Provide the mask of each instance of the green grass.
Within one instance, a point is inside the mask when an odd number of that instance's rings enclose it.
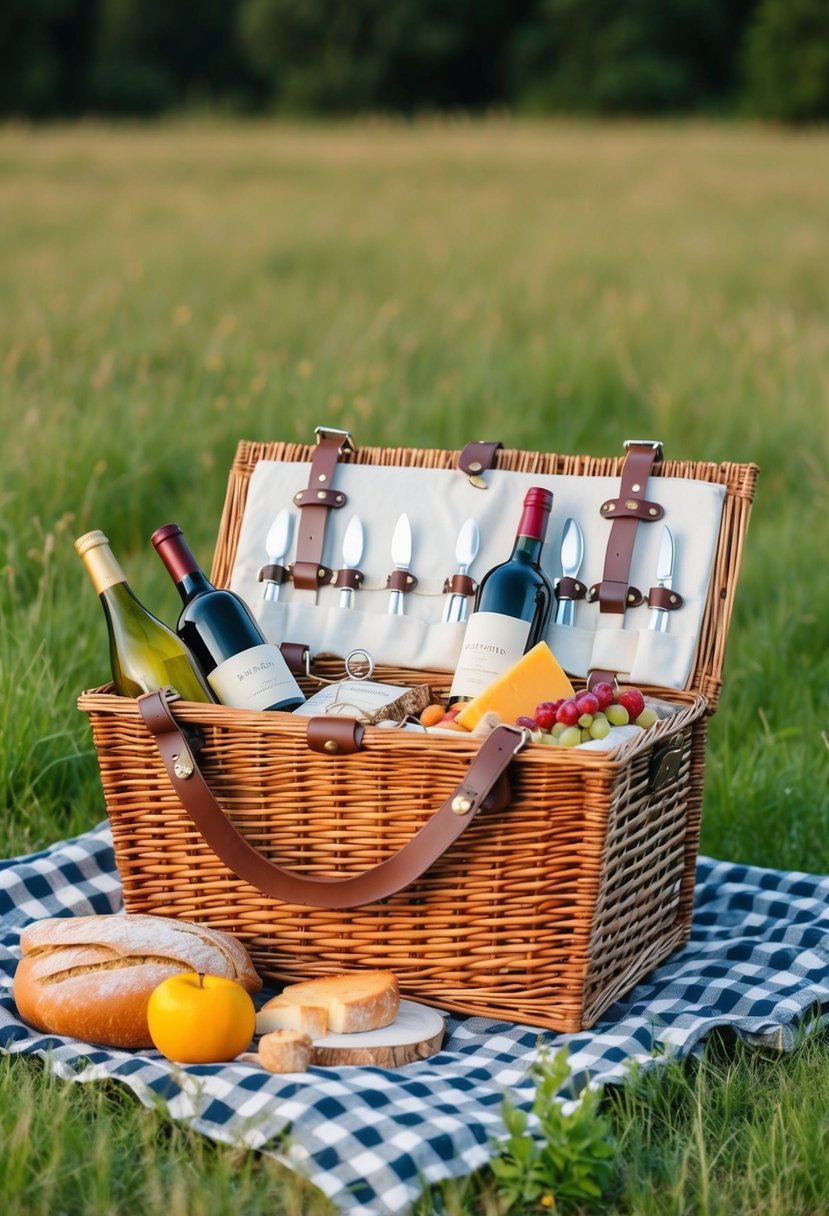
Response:
[[[213,549],[228,469],[238,439],[309,439],[317,423],[349,427],[360,444],[458,446],[470,438],[494,437],[511,446],[615,455],[626,436],[659,436],[672,458],[755,461],[762,467],[726,660],[724,693],[710,732],[702,847],[709,855],[827,873],[829,585],[825,559],[829,479],[829,220],[828,133],[792,135],[746,126],[494,123],[342,126],[193,125],[7,129],[0,132],[0,451],[0,839],[4,856],[29,850],[97,823],[104,813],[87,723],[73,705],[78,692],[108,675],[103,620],[70,541],[91,526],[107,530],[137,592],[161,617],[175,618],[177,597],[147,542],[153,527],[175,517],[205,561]],[[621,1147],[618,1211],[815,1213],[826,1208],[825,1134],[813,1078],[826,1079],[826,1040],[821,1039],[781,1062],[719,1049],[700,1068],[670,1070],[612,1101]],[[195,1211],[174,1187],[173,1163],[194,1156],[216,1175],[215,1194],[231,1194],[241,1165],[230,1150],[204,1145],[123,1097],[85,1086],[62,1087],[16,1059],[4,1067],[11,1123],[43,1119],[70,1102],[76,1117],[107,1129],[101,1140],[60,1130],[55,1157],[112,1161],[110,1209],[134,1184],[117,1144],[133,1136],[159,1180],[158,1209]],[[274,1183],[267,1168],[247,1162],[241,1211],[269,1201]],[[43,1175],[50,1210],[73,1210],[72,1183],[57,1166]],[[739,1135],[719,1113],[727,1095],[739,1100]],[[46,1166],[30,1157],[19,1175],[41,1176]]]

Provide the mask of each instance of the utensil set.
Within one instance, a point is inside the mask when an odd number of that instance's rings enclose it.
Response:
[[[567,627],[574,626],[575,592],[585,553],[584,537],[578,522],[571,517],[566,519],[562,532],[559,556],[562,574],[556,586],[557,601],[555,623]],[[398,517],[391,540],[391,557],[395,572],[391,577],[387,613],[393,615],[405,615],[405,595],[397,572],[413,585],[412,566],[413,542],[412,528],[407,513]],[[266,536],[265,548],[270,564],[282,565],[290,549],[293,533],[293,517],[286,507],[277,514]],[[480,548],[480,531],[476,520],[470,516],[460,526],[455,545],[456,572],[452,583],[460,576],[467,576]],[[342,543],[342,570],[358,571],[365,545],[364,530],[360,517],[355,514],[349,520]],[[672,589],[675,557],[674,539],[669,528],[664,525],[656,569],[656,587]],[[468,618],[471,593],[452,590],[447,597],[443,615],[443,622],[462,622]],[[661,632],[667,631],[669,614],[667,609],[655,605],[651,612],[648,629]],[[343,585],[340,589],[339,607],[349,609],[354,607],[355,585]],[[265,600],[277,601],[281,584],[266,578],[263,595]]]

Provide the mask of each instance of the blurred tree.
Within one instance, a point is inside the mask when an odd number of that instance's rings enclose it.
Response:
[[[99,0],[0,0],[0,113],[34,117],[51,117],[57,115],[77,115],[86,107],[88,83],[98,18]]]
[[[755,19],[748,32],[745,51],[746,102],[750,111],[765,117],[796,123],[829,118],[829,0],[761,0]]]
[[[238,0],[166,0],[165,4],[147,3],[143,0],[99,0],[101,11],[95,71],[91,87],[94,107],[108,112],[151,113],[186,104],[224,100],[244,109],[255,103],[256,83],[236,34]]]
[[[590,113],[657,113],[721,107],[730,100],[743,27],[758,0],[576,0],[538,0],[530,20],[518,31],[508,52],[508,95],[519,107],[541,111],[567,110]]]
[[[372,109],[411,112],[420,109],[480,108],[503,98],[502,46],[532,7],[532,0],[455,0],[451,5],[442,0],[242,0],[240,30],[245,46],[270,88],[273,102],[278,108],[316,112],[349,112]]]

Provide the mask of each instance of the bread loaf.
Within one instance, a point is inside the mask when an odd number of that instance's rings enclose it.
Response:
[[[14,997],[21,1017],[39,1030],[103,1045],[135,1049],[152,1047],[146,1013],[149,996],[157,985],[176,972],[193,971],[234,979],[252,994],[263,987],[244,946],[230,935],[185,921],[140,914],[106,915],[45,919],[26,926],[21,935],[22,957],[14,976]]]
[[[265,1025],[263,1018],[271,1008],[283,1009],[286,1003],[307,1007],[324,1006],[327,1017],[327,1032],[337,1034],[360,1033],[380,1028],[393,1023],[399,1012],[400,998],[397,978],[392,971],[371,970],[320,977],[288,985],[277,997],[263,1006],[259,1014],[260,1024]]]
[[[259,1060],[265,1068],[274,1073],[306,1072],[313,1060],[313,1047],[310,1037],[298,1031],[292,1030],[277,1030],[266,1034],[259,1040],[258,1051]]]

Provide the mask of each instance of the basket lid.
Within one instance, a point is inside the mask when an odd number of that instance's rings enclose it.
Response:
[[[722,487],[722,513],[713,551],[710,576],[695,647],[683,689],[705,696],[711,713],[716,708],[721,690],[724,654],[734,603],[743,547],[756,485],[758,466],[748,463],[665,460],[660,447],[656,447],[647,490],[650,503],[659,503],[659,479],[686,479]],[[314,444],[240,441],[231,467],[212,568],[212,580],[219,586],[229,586],[237,551],[250,479],[259,462],[311,462],[317,450]],[[493,477],[498,469],[529,473],[585,478],[622,478],[627,456],[599,457],[526,451],[491,445]],[[339,458],[349,464],[451,469],[460,471],[460,450],[368,447],[355,449],[345,444]]]

